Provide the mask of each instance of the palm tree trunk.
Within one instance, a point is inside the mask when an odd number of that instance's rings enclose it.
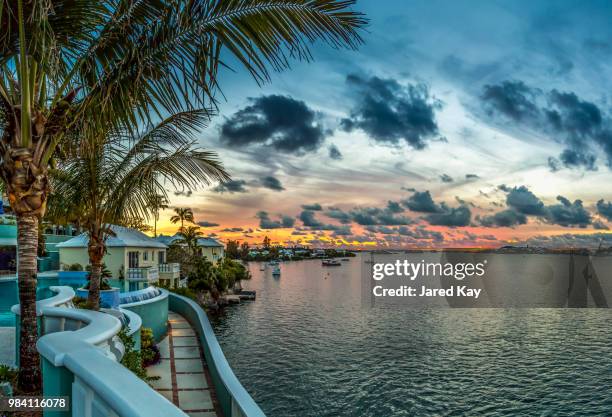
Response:
[[[40,358],[36,346],[38,335],[36,308],[37,267],[38,230],[39,218],[34,214],[23,214],[17,216],[18,234],[18,278],[20,309],[20,338],[19,361],[20,369],[18,381],[18,387],[21,392],[30,394],[39,393],[42,385],[40,367]]]
[[[157,228],[156,228],[159,215],[159,211],[157,209],[154,214],[154,238],[158,237],[157,236],[156,232]]]
[[[103,240],[98,234],[92,233],[90,237],[88,245],[88,252],[91,269],[89,280],[88,303],[92,309],[99,310],[100,302],[100,286],[102,271],[102,262],[105,248]]]

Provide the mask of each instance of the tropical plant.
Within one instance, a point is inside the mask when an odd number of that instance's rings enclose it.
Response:
[[[153,230],[155,238],[157,235],[157,223],[159,219],[160,210],[166,210],[169,206],[169,200],[164,196],[159,194],[155,195],[150,203],[150,205],[153,210],[154,229]]]
[[[175,215],[171,216],[170,221],[175,224],[180,222],[181,226],[180,227],[179,232],[182,232],[184,228],[184,222],[194,223],[194,216],[191,208],[174,208]]]
[[[193,148],[193,133],[202,126],[205,114],[200,111],[189,111],[176,114],[147,129],[133,132],[109,131],[104,139],[95,137],[91,140],[84,140],[80,152],[71,159],[61,164],[61,169],[52,172],[51,181],[57,197],[50,200],[49,215],[62,217],[64,211],[76,206],[81,208],[82,222],[88,235],[88,254],[91,267],[88,300],[95,310],[99,305],[99,288],[102,269],[102,260],[106,251],[106,239],[114,234],[112,224],[125,224],[126,219],[146,218],[154,214],[149,202],[158,195],[166,196],[166,187],[170,185],[177,187],[195,187],[215,181],[225,181],[228,176],[214,153]]]
[[[186,246],[191,254],[193,255],[197,254],[198,250],[198,240],[203,237],[203,234],[198,226],[189,226],[185,228],[181,228],[178,234],[179,238],[174,241],[173,243]]]
[[[146,372],[142,352],[136,349],[136,344],[132,336],[128,335],[126,330],[122,329],[117,335],[123,344],[125,349],[124,354],[121,360],[121,364],[131,371],[141,379],[148,383],[150,383],[155,380],[159,379],[159,377],[149,377]]]
[[[290,57],[310,59],[309,44],[319,38],[335,47],[356,47],[361,41],[358,30],[367,23],[362,15],[351,11],[352,0],[169,0],[147,1],[121,0],[44,1],[0,0],[0,171],[18,226],[18,273],[20,305],[20,364],[19,387],[22,392],[38,392],[41,386],[39,355],[35,346],[38,333],[36,316],[37,224],[45,212],[49,191],[48,170],[55,158],[65,156],[70,140],[86,131],[108,130],[108,126],[132,129],[144,123],[191,108],[213,106],[218,85],[217,72],[224,49],[259,82],[269,80],[269,69],[278,70],[288,67]]]

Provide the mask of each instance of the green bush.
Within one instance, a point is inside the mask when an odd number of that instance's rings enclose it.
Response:
[[[18,374],[18,370],[19,369],[8,366],[9,365],[0,364],[0,383],[3,382],[8,382],[15,387],[16,385]]]
[[[77,263],[74,263],[70,265],[69,264],[68,271],[83,271],[83,267],[81,264]]]
[[[152,329],[144,327],[141,330],[141,354],[144,366],[146,367],[155,363],[159,362],[160,358],[160,354],[159,349],[155,346]]]
[[[80,297],[74,297],[72,301],[75,307],[81,309],[86,309],[90,310],[92,309],[92,305],[90,304],[86,298]]]
[[[135,349],[135,343],[132,337],[128,335],[125,329],[122,329],[118,334],[118,336],[124,345],[125,351],[123,358],[121,360],[121,364],[132,372],[141,379],[148,383],[159,378],[160,377],[152,377],[148,376],[144,366],[142,353]]]

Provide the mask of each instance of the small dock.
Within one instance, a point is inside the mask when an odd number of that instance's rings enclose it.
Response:
[[[238,304],[242,301],[247,300],[256,300],[256,291],[247,291],[243,290],[234,294],[230,294],[222,295],[219,300],[221,304]]]
[[[158,344],[162,358],[159,364],[148,367],[147,372],[149,376],[158,376],[159,379],[151,383],[154,388],[191,417],[215,417],[222,416],[209,373],[199,341],[194,330],[184,317],[173,312],[169,312],[169,321],[168,336]]]

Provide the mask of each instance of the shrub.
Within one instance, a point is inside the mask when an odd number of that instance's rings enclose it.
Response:
[[[141,330],[141,353],[144,367],[146,367],[158,363],[160,359],[160,353],[158,347],[154,344],[153,332],[151,328],[142,327]]]
[[[141,379],[148,383],[159,378],[160,377],[149,377],[143,365],[143,357],[141,353],[135,349],[135,343],[132,337],[128,335],[125,329],[122,329],[118,334],[118,336],[124,345],[125,351],[123,358],[121,360],[121,364],[132,372]]]
[[[70,265],[69,264],[68,271],[83,271],[83,267],[81,264],[77,263],[74,263]]]
[[[111,285],[108,283],[108,279],[112,277],[112,273],[107,269],[106,264],[102,264],[101,278],[100,283],[100,290],[108,290],[112,289]],[[87,265],[86,269],[88,272],[87,281],[86,285],[82,288],[89,289],[90,281],[91,265]]]
[[[86,298],[78,297],[74,297],[72,301],[74,306],[77,308],[81,309],[85,309],[92,310],[93,306],[90,304]]]
[[[11,383],[12,386],[16,386],[17,379],[18,373],[18,369],[10,367],[10,366],[2,364],[0,364],[0,382],[7,382]]]

